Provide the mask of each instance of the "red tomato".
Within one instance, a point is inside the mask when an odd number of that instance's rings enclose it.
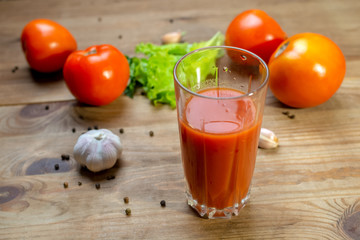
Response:
[[[269,59],[272,54],[276,49],[280,43],[284,41],[287,37],[285,32],[281,28],[279,24],[262,10],[253,9],[245,11],[236,16],[229,25],[226,32],[225,39],[225,45],[232,46],[242,48],[251,51],[259,56],[267,63]]]
[[[109,104],[121,95],[125,89],[127,85],[130,73],[129,65],[125,56],[116,48],[110,45],[99,45],[95,46],[92,46],[84,50],[74,52],[70,54],[64,65],[63,72],[64,78],[68,88],[75,97],[81,102],[92,105],[99,106]]]
[[[275,97],[283,103],[292,107],[302,108],[315,106],[325,102],[335,93],[342,83],[345,74],[346,66],[345,59],[339,47],[332,41],[328,38],[319,34],[311,33],[301,33],[291,37],[279,46],[272,56],[268,64],[270,72],[269,86]]]
[[[75,39],[67,29],[59,24],[53,21],[45,19],[37,19],[28,23],[24,28],[21,35],[22,48],[30,67],[40,72],[52,72],[62,69],[68,55],[77,49],[77,44]]]

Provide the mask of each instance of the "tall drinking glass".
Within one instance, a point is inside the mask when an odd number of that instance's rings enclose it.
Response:
[[[182,57],[176,64],[174,69],[175,89],[182,160],[186,185],[186,195],[189,205],[197,211],[201,217],[214,218],[229,218],[233,215],[238,215],[239,211],[245,204],[249,197],[251,181],[253,176],[267,88],[269,72],[266,63],[256,55],[246,50],[232,47],[222,46],[218,47],[209,47],[196,50]]]

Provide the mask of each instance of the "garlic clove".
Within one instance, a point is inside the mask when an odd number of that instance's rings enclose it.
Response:
[[[258,147],[265,149],[270,149],[277,148],[279,145],[279,141],[276,135],[272,131],[265,128],[261,128],[259,140]]]
[[[162,42],[163,44],[178,43],[181,41],[183,34],[182,32],[178,31],[174,32],[171,32],[167,33],[162,36]]]

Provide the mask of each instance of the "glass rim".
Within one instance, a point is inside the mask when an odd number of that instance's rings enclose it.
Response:
[[[200,48],[194,50],[186,54],[179,59],[175,65],[173,71],[173,75],[176,82],[182,89],[195,96],[205,98],[217,100],[228,100],[240,98],[249,97],[255,94],[266,86],[268,82],[269,78],[269,70],[267,65],[264,60],[254,53],[245,49],[231,46],[227,46],[221,45],[223,46],[212,46]],[[264,80],[259,87],[249,92],[242,94],[238,96],[230,97],[218,97],[206,96],[195,92],[191,90],[186,87],[178,80],[176,70],[177,70],[180,63],[188,56],[201,51],[207,50],[209,49],[229,49],[234,50],[241,51],[250,55],[259,61],[260,65],[262,65],[266,71],[266,75]]]

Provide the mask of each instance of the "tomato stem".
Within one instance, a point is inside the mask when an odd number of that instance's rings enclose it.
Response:
[[[286,49],[290,42],[288,41],[286,42],[281,46],[279,48],[277,52],[276,52],[274,57],[276,58]]]
[[[92,54],[96,54],[97,52],[97,50],[95,49],[91,49],[91,50],[85,53],[84,55],[87,56]]]

